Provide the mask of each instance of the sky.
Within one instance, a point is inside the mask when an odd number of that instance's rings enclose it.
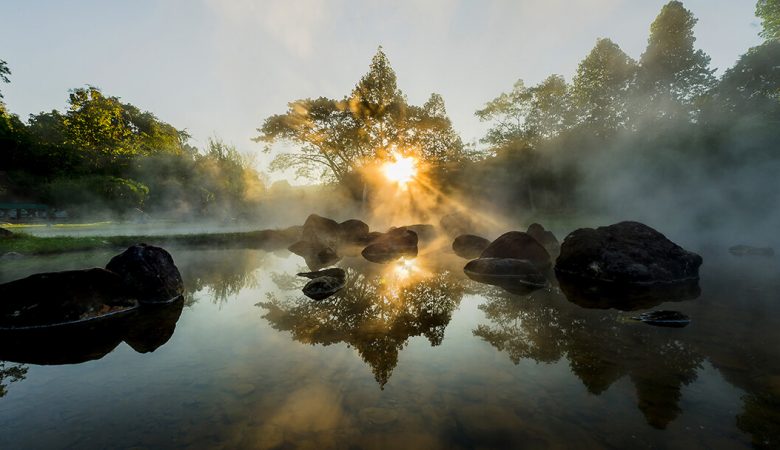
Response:
[[[260,152],[263,146],[251,141],[265,117],[285,112],[287,103],[300,98],[325,96],[338,99],[348,94],[367,69],[380,44],[397,74],[399,87],[413,104],[423,104],[433,91],[442,95],[454,126],[466,142],[478,141],[489,127],[474,116],[474,112],[500,93],[509,90],[519,77],[530,86],[555,73],[571,79],[579,64],[600,37],[610,38],[637,60],[646,46],[650,26],[666,0],[265,0],[190,0],[78,1],[2,0],[0,7],[0,56],[12,71],[11,84],[0,86],[9,109],[24,119],[31,113],[65,108],[69,89],[92,84],[193,135],[193,144],[202,148],[209,137],[218,136],[245,152]],[[719,76],[749,47],[759,44],[759,20],[754,16],[755,0],[687,0],[683,3],[699,20],[695,30],[697,46],[710,55]],[[264,170],[270,156],[258,155],[257,168]]]

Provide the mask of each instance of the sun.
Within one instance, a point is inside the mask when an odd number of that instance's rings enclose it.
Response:
[[[417,173],[417,162],[415,158],[411,157],[404,157],[394,152],[393,156],[393,160],[382,165],[381,169],[386,178],[399,184],[399,186],[404,187],[416,177]]]

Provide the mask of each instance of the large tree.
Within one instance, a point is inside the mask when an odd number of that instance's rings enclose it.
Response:
[[[368,73],[363,76],[349,95],[339,100],[324,98],[296,100],[288,104],[286,113],[269,116],[258,130],[260,134],[254,141],[266,143],[266,151],[270,152],[273,144],[280,142],[291,144],[291,148],[278,154],[271,163],[270,170],[294,169],[297,176],[343,182],[367,164],[387,158],[393,152],[412,153],[434,166],[460,159],[464,154],[463,145],[447,117],[442,98],[435,93],[422,107],[407,104],[406,98],[397,86],[396,75],[381,47],[372,60]]]
[[[652,24],[647,48],[641,56],[637,81],[636,101],[639,112],[657,117],[680,118],[694,113],[701,98],[715,84],[714,71],[709,68],[710,58],[702,51],[694,48],[695,38],[693,29],[698,20],[678,1],[670,1],[663,8]]]
[[[626,124],[627,116],[627,106],[629,89],[636,74],[636,62],[623,52],[615,43],[608,39],[599,39],[592,50],[579,65],[576,75],[573,80],[572,94],[578,114],[578,121],[588,129],[598,136],[605,137]]]
[[[756,16],[762,20],[762,30],[760,34],[763,37],[768,40],[780,40],[780,0],[758,0],[756,7]]]

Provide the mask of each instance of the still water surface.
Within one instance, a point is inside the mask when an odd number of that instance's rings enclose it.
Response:
[[[588,308],[570,302],[556,286],[522,296],[468,280],[461,271],[465,261],[450,256],[381,266],[350,257],[340,263],[348,272],[348,285],[340,294],[318,303],[299,293],[305,279],[293,275],[305,269],[302,259],[285,251],[270,253],[258,250],[171,250],[188,290],[184,301],[145,325],[143,335],[117,337],[115,342],[72,349],[72,364],[43,365],[13,361],[0,362],[0,448],[511,448],[725,448],[780,447],[780,266],[775,258],[740,258],[713,250],[701,268],[701,295],[694,300],[661,303],[653,309],[674,309],[689,315],[693,322],[686,328],[659,328],[629,320],[638,313]],[[0,282],[37,272],[104,265],[110,252],[0,261]]]

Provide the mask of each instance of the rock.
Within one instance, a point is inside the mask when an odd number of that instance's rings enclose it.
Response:
[[[746,245],[737,245],[729,248],[729,252],[733,255],[738,256],[765,256],[770,257],[774,255],[774,250],[770,247],[754,247]]]
[[[122,315],[135,309],[139,304],[129,293],[120,276],[107,270],[95,268],[91,269],[36,274],[25,278],[0,285],[0,328],[9,329],[48,327]]]
[[[342,234],[342,229],[339,223],[331,219],[314,214],[310,214],[307,218],[303,226],[301,240],[308,242],[318,242],[332,249],[337,249],[340,245]]]
[[[161,248],[144,244],[138,244],[130,247],[120,254],[112,258],[105,268],[119,275],[128,291],[137,297],[141,303],[149,303],[172,302],[183,294],[183,283],[180,273],[171,256],[167,251]]]
[[[490,241],[487,239],[479,236],[468,234],[462,235],[455,238],[452,244],[452,248],[456,255],[466,259],[473,259],[479,257],[482,252],[490,245]]]
[[[413,258],[417,256],[418,248],[417,249],[418,238],[415,232],[402,227],[392,229],[383,235],[375,239],[373,243],[363,249],[361,253],[366,260],[376,263],[385,264],[403,257],[408,257]]]
[[[339,224],[340,230],[341,240],[345,243],[356,245],[362,244],[364,245],[368,243],[369,231],[369,227],[365,222],[355,219],[349,219]]]
[[[691,321],[689,317],[677,311],[660,310],[656,311],[651,311],[643,313],[636,317],[632,317],[632,319],[640,321],[647,324],[657,326],[681,328],[687,326]]]
[[[481,253],[480,258],[504,258],[521,259],[526,260],[533,264],[536,268],[542,271],[549,269],[551,265],[551,259],[549,254],[542,245],[527,233],[516,231],[511,231],[502,235],[494,241]]]
[[[560,251],[560,245],[557,239],[553,233],[547,230],[540,224],[536,223],[532,223],[528,228],[527,233],[544,247],[552,257],[556,257]]]
[[[440,220],[440,226],[448,236],[453,237],[453,238],[460,235],[474,233],[477,231],[477,226],[469,215],[461,212],[444,215]]]
[[[345,285],[345,277],[327,276],[321,276],[311,280],[303,287],[303,292],[306,296],[315,300],[322,300],[329,297],[342,289]]]
[[[297,275],[311,279],[314,279],[325,276],[346,279],[346,273],[344,269],[338,268],[331,268],[329,269],[322,270],[311,272],[305,272],[297,273]]]
[[[535,289],[547,287],[548,282],[545,276],[539,271],[537,267],[527,260],[507,258],[480,258],[471,261],[464,266],[464,271],[467,276],[473,280],[483,283],[499,286],[511,291],[515,288],[522,290],[522,288],[530,288]]]
[[[583,278],[605,282],[627,284],[673,283],[698,280],[698,269],[703,259],[697,254],[687,251],[670,241],[662,234],[648,226],[637,222],[621,222],[616,224],[595,229],[585,228],[576,230],[568,235],[563,242],[560,255],[557,259],[555,269],[558,274]]]
[[[13,236],[15,234],[9,230],[5,229],[0,227],[0,238],[9,238]]]

